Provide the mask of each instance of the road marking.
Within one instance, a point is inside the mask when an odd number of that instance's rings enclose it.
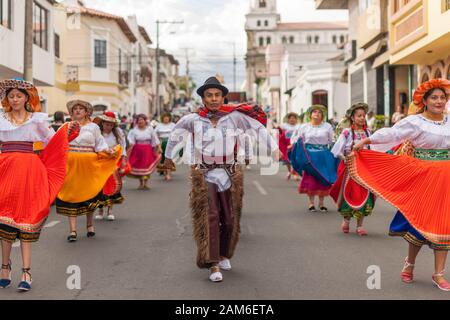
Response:
[[[50,228],[55,226],[61,222],[59,221],[54,221],[50,222],[43,227],[45,228]]]
[[[258,181],[253,181],[253,183],[261,194],[265,196],[268,195],[267,191],[264,189]]]

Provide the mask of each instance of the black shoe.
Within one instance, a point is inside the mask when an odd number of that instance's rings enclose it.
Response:
[[[320,211],[325,213],[329,211],[328,210],[326,207],[320,207]]]
[[[76,242],[77,240],[77,233],[76,231],[72,231],[70,235],[68,236],[67,240],[70,242]]]
[[[90,238],[95,237],[96,233],[95,235],[95,232],[88,231],[87,233],[87,237]],[[94,226],[88,226],[87,229],[91,228],[92,227]]]
[[[311,206],[311,208],[310,206],[308,210],[311,212],[316,212],[317,211],[315,207],[316,206]]]

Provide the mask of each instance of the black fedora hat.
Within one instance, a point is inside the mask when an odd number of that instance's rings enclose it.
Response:
[[[209,77],[202,86],[198,88],[197,93],[198,95],[202,97],[204,96],[204,92],[208,89],[215,88],[221,90],[223,94],[223,96],[226,96],[229,92],[229,91],[226,87],[222,85],[216,77]]]

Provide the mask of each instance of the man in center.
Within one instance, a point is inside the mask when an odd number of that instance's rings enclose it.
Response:
[[[199,268],[208,268],[210,272],[209,279],[214,282],[219,282],[223,280],[222,270],[231,270],[230,260],[233,256],[239,238],[243,191],[243,172],[238,162],[237,155],[240,148],[245,149],[245,163],[250,163],[250,144],[248,138],[253,135],[262,150],[266,150],[266,156],[278,151],[278,146],[264,126],[267,120],[266,114],[259,107],[242,104],[237,106],[225,105],[225,99],[229,90],[219,82],[215,77],[211,77],[196,91],[202,99],[204,105],[195,113],[187,115],[180,120],[175,127],[167,143],[165,167],[170,168],[174,166],[173,160],[175,147],[184,140],[185,136],[189,134],[191,148],[187,151],[191,172],[192,190],[190,194],[190,203],[193,219],[193,230],[198,249],[197,256],[197,264]]]

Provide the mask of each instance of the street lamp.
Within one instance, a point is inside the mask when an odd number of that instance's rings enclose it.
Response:
[[[157,38],[156,59],[156,106],[158,119],[160,117],[161,113],[161,109],[159,93],[159,82],[160,76],[159,71],[160,67],[159,52],[159,25],[162,24],[182,24],[185,22],[183,21],[171,21],[163,20],[165,21],[156,20],[157,30]]]

